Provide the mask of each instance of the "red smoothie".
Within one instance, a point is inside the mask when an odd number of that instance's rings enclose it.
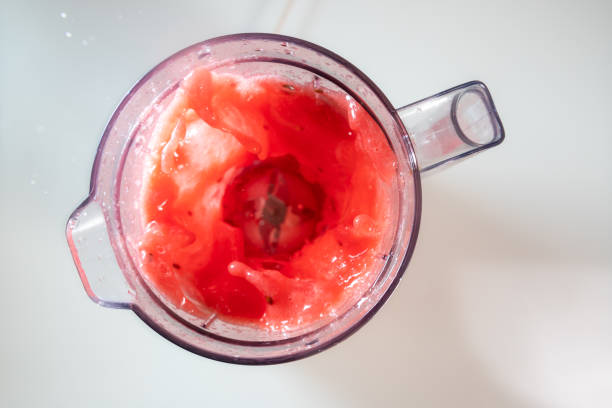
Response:
[[[198,69],[185,78],[157,120],[149,147],[150,152],[143,181],[142,214],[146,228],[140,244],[143,273],[161,296],[178,308],[199,317],[212,313],[225,321],[277,330],[297,328],[340,313],[345,306],[356,299],[372,284],[386,257],[385,235],[391,227],[392,181],[395,175],[396,160],[383,132],[369,114],[346,93],[319,86],[317,81],[298,83],[271,76],[237,76]]]

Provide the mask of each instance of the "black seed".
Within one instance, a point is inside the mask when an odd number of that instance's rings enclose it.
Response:
[[[270,261],[264,261],[261,263],[262,267],[263,267],[267,269],[278,270],[278,271],[282,270],[283,266],[280,264],[276,262]]]

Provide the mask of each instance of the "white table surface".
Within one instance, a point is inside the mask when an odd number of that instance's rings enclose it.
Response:
[[[356,1],[284,1],[3,1],[0,12],[0,253],[4,267],[0,275],[0,305],[5,312],[0,331],[0,407],[117,407],[192,406],[303,407],[611,407],[612,403],[612,135],[612,3],[603,1],[562,2],[498,1],[424,2]],[[471,79],[483,80],[490,88],[506,130],[506,141],[500,146],[423,180],[424,206],[420,239],[407,273],[391,299],[371,322],[339,346],[302,361],[271,367],[246,367],[219,363],[196,356],[164,340],[129,311],[100,308],[88,299],[77,276],[64,236],[66,218],[88,191],[90,169],[104,124],[127,90],[151,67],[175,51],[200,40],[227,33],[276,30],[323,45],[357,64],[400,106]]]

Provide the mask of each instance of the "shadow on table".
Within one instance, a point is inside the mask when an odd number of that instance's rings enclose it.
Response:
[[[459,307],[458,297],[465,286],[479,280],[487,281],[485,274],[499,273],[513,275],[520,272],[507,267],[501,271],[481,265],[517,265],[510,260],[518,257],[525,263],[552,262],[566,263],[558,249],[547,246],[545,236],[534,234],[527,219],[520,225],[506,225],[506,218],[494,209],[481,209],[475,200],[458,194],[430,188],[426,191],[421,231],[414,257],[398,288],[376,317],[349,339],[329,350],[295,365],[295,369],[324,384],[342,406],[481,407],[511,407],[534,406],[524,401],[482,361],[481,354],[466,337],[465,312],[471,309]],[[508,333],[509,341],[499,352],[511,352],[513,333]],[[516,363],[519,373],[522,365],[529,364],[518,355]],[[461,271],[470,270],[469,283]],[[514,364],[511,356],[506,356],[510,364]],[[484,327],[485,332],[494,328]],[[469,268],[479,264],[481,268]]]

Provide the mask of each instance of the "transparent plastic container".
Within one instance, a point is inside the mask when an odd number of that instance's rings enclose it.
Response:
[[[394,108],[378,87],[352,64],[328,50],[299,39],[269,34],[237,34],[204,41],[178,52],[156,66],[139,81],[118,106],[104,131],[92,170],[89,196],[72,214],[67,225],[66,233],[71,252],[87,294],[95,302],[105,307],[131,309],[154,330],[176,344],[200,355],[221,361],[244,364],[273,364],[302,358],[321,351],[346,338],[368,321],[384,303],[398,283],[410,260],[417,238],[421,213],[421,197],[420,174],[499,144],[504,138],[504,131],[488,90],[484,84],[475,80],[398,109]],[[155,119],[185,76],[200,65],[219,72],[229,71],[246,74],[267,73],[293,80],[315,75],[329,88],[340,89],[349,94],[370,113],[385,133],[398,162],[394,183],[393,227],[387,237],[389,252],[384,255],[372,285],[338,314],[291,332],[270,333],[247,326],[227,323],[211,314],[209,318],[195,317],[175,308],[150,285],[139,264],[136,240],[144,229],[139,208],[144,157]]]

